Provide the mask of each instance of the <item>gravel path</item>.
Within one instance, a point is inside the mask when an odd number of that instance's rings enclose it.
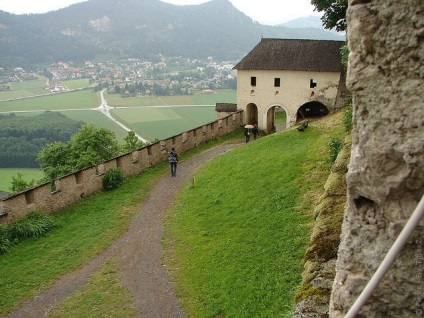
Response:
[[[172,283],[168,281],[166,270],[161,261],[162,251],[160,242],[163,234],[163,222],[170,207],[179,189],[190,180],[196,170],[206,162],[215,157],[235,148],[241,144],[224,144],[208,150],[178,164],[177,177],[171,177],[169,173],[157,181],[146,199],[142,204],[139,212],[131,224],[129,230],[117,240],[105,251],[78,270],[63,277],[50,288],[37,296],[32,300],[25,303],[20,308],[6,316],[8,318],[23,317],[21,318],[48,317],[49,310],[64,298],[70,295],[87,282],[90,275],[96,272],[108,259],[115,258],[119,260],[121,283],[133,294],[134,304],[139,311],[139,316],[145,318],[158,318],[163,317],[170,318],[186,317],[179,305],[174,293]]]

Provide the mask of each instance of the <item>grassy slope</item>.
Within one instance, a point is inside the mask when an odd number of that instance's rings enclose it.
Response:
[[[197,173],[195,187],[187,186],[180,194],[170,217],[167,222],[165,243],[173,277],[176,281],[177,291],[189,317],[270,317],[289,316],[292,310],[295,293],[301,283],[302,260],[310,234],[309,225],[313,218],[313,206],[322,189],[329,172],[327,145],[331,138],[344,135],[339,113],[318,122],[311,123],[309,128],[302,133],[294,129],[260,139],[215,160]]]
[[[33,297],[41,291],[47,288],[59,277],[78,268],[88,260],[104,249],[126,230],[128,225],[138,210],[142,202],[155,180],[168,172],[168,164],[165,162],[145,171],[138,175],[126,180],[121,187],[113,191],[95,194],[67,208],[52,215],[57,226],[48,236],[35,240],[27,240],[13,247],[9,254],[0,255],[0,263],[1,273],[7,273],[7,275],[0,275],[0,316],[5,314],[17,307],[24,301]],[[242,131],[240,130],[234,133],[206,143],[184,154],[186,158],[216,144],[229,140],[242,137]],[[81,317],[90,317],[91,312],[85,314],[80,312]],[[119,318],[124,317],[119,315],[107,315]],[[80,302],[74,299],[69,302]],[[114,285],[113,278],[110,283]],[[83,293],[89,293],[85,289]]]
[[[309,224],[312,219],[313,204],[322,191],[322,187],[329,171],[327,144],[332,137],[343,135],[340,113],[311,124],[303,134],[293,130],[262,138],[216,159],[198,172],[194,188],[187,185],[181,194],[174,210],[166,225],[167,262],[177,283],[177,290],[190,317],[208,317],[221,314],[229,317],[282,316],[292,312],[293,298],[301,279],[301,263],[310,233]],[[55,214],[56,221],[59,225],[48,237],[24,242],[13,248],[10,254],[0,256],[0,267],[6,275],[0,275],[0,314],[6,313],[48,286],[58,277],[74,269],[103,249],[125,230],[138,208],[151,183],[162,174],[168,171],[165,163],[127,180],[122,187],[114,191],[89,197],[69,208]],[[238,138],[242,137],[242,131],[237,131]],[[197,148],[191,153],[198,152],[202,149]],[[112,276],[110,283],[115,283]]]

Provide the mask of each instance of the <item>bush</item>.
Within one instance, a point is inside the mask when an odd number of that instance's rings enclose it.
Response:
[[[124,178],[122,169],[118,168],[114,168],[107,171],[104,176],[103,181],[103,188],[108,191],[109,191],[118,187],[123,183]]]
[[[28,217],[24,219],[11,224],[5,225],[0,228],[0,254],[6,253],[9,250],[12,243],[17,243],[22,240],[44,236],[54,227],[54,223],[51,217],[43,214],[34,212],[28,215]]]
[[[329,146],[330,162],[333,163],[334,163],[339,153],[343,146],[343,141],[339,138],[334,138],[330,141]]]
[[[28,214],[28,217],[24,219],[11,224],[8,226],[9,238],[13,241],[18,241],[24,239],[33,238],[37,238],[45,235],[53,228],[54,224],[53,220],[49,216],[39,213],[34,213]]]
[[[4,254],[5,253],[9,250],[10,246],[10,240],[8,239],[6,227],[5,226],[1,226],[3,227],[0,227],[0,254]]]

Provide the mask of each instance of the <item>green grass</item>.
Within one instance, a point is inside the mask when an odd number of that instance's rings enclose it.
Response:
[[[202,106],[188,106],[186,107],[182,106],[180,107],[167,107],[163,108],[159,107],[151,107],[116,109],[112,110],[111,112],[115,118],[124,123],[129,127],[149,140],[153,140],[157,139],[162,140],[200,126],[209,122],[216,120],[216,113],[214,107]]]
[[[88,284],[82,287],[73,295],[60,302],[57,306],[53,307],[49,312],[49,318],[84,318],[91,317],[126,318],[137,317],[137,310],[132,304],[131,294],[119,282],[118,271],[119,269],[116,261],[109,261],[103,267],[101,273],[94,274],[90,278]]]
[[[99,94],[90,89],[85,90],[63,93],[59,93],[46,96],[23,99],[0,103],[0,112],[26,111],[45,110],[81,109],[88,108],[94,108],[100,106],[100,101]]]
[[[123,185],[114,191],[98,193],[86,198],[72,206],[52,215],[56,227],[45,237],[35,240],[22,241],[19,245],[12,247],[9,254],[0,255],[0,264],[1,272],[8,275],[0,275],[0,315],[4,315],[20,305],[24,301],[33,297],[41,291],[49,287],[59,277],[78,268],[88,260],[106,248],[118,237],[124,233],[155,180],[168,172],[168,164],[165,162],[143,172],[136,176],[126,179]],[[241,138],[243,133],[239,130],[231,134],[208,142],[184,154],[183,158],[187,158],[219,143]]]
[[[178,194],[178,199],[166,224],[164,243],[167,251],[167,257],[178,294],[188,317],[289,317],[292,312],[295,294],[301,283],[302,261],[310,235],[310,224],[313,220],[313,205],[322,189],[329,172],[327,149],[328,141],[334,136],[344,135],[339,113],[336,122],[328,126],[324,120],[312,123],[302,134],[295,129],[261,138],[214,160],[196,174],[195,188],[188,185]]]
[[[90,82],[89,84],[89,79],[80,79],[76,80],[68,80],[62,81],[62,84],[68,88],[71,89],[75,89],[87,87],[91,86]]]
[[[165,165],[160,165],[155,168],[146,171],[140,175],[126,180],[123,186],[113,191],[96,194],[64,210],[54,214],[54,222],[58,225],[56,229],[50,232],[48,236],[37,240],[24,241],[16,247],[12,247],[10,253],[0,256],[0,267],[5,275],[0,275],[0,288],[2,295],[0,299],[0,313],[3,314],[17,306],[24,300],[34,296],[38,291],[47,287],[63,274],[74,270],[96,254],[103,250],[124,232],[150,187],[152,181],[159,177],[165,170]]]
[[[317,201],[329,172],[328,150],[327,146],[332,137],[343,137],[342,118],[339,113],[314,122],[302,133],[294,129],[261,138],[215,159],[196,173],[195,188],[187,184],[179,195],[174,208],[166,222],[165,237],[166,256],[165,260],[188,317],[288,317],[292,311],[294,295],[300,284],[302,268],[301,263],[309,238],[314,203]],[[110,192],[95,194],[68,208],[53,215],[57,227],[45,238],[25,241],[12,248],[10,253],[0,256],[0,267],[5,275],[0,275],[0,314],[7,313],[49,286],[62,275],[75,269],[104,249],[126,230],[153,182],[169,170],[165,163],[126,180],[122,187]],[[238,130],[229,136],[211,142],[184,154],[186,158],[224,140],[243,139],[242,131]],[[102,283],[90,288],[94,294],[101,292]],[[121,307],[126,307],[127,299],[121,298]],[[112,274],[109,283],[116,281]]]
[[[119,143],[121,144],[125,143],[123,139],[128,135],[128,132],[120,126],[115,123],[108,118],[102,113],[98,111],[92,110],[76,110],[74,111],[62,111],[61,113],[66,116],[70,118],[78,121],[82,121],[88,124],[93,124],[97,128],[105,128],[114,132],[115,132]]]
[[[46,93],[50,93],[44,89],[46,84],[46,78],[42,78],[38,80],[34,80],[19,82],[15,82],[11,83],[12,91],[0,92],[0,100],[5,100],[15,98],[25,97],[37,95],[48,94]]]
[[[132,97],[122,98],[117,94],[107,94],[105,97],[109,106],[123,107],[124,106],[128,107],[135,106],[148,106],[181,105],[214,105],[219,102],[228,103],[236,103],[236,90],[228,90],[219,90],[214,94],[203,94],[200,92],[196,91],[191,95],[165,96],[152,96]]]
[[[12,177],[16,177],[18,173],[22,173],[23,175],[23,179],[28,182],[32,180],[32,179],[37,180],[41,179],[44,175],[42,171],[38,169],[34,168],[0,168],[0,189],[1,191],[10,192],[11,183],[12,181]]]
[[[276,111],[275,114],[275,125],[285,125],[287,121],[287,113],[284,111]]]

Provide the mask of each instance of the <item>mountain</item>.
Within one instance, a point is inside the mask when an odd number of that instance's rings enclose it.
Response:
[[[70,61],[78,61],[101,58],[126,58],[130,57],[152,59],[160,54],[168,56],[180,56],[194,58],[203,58],[209,56],[224,60],[239,59],[260,41],[260,37],[339,40],[344,38],[316,28],[289,28],[281,26],[267,26],[259,24],[238,10],[227,0],[214,0],[199,5],[179,6],[166,3],[156,0],[91,0],[70,6],[66,8],[42,14],[14,15],[0,10],[0,67],[23,66],[41,63],[55,62],[59,60]]]
[[[280,24],[278,25],[280,26],[290,28],[314,28],[323,29],[321,18],[317,16],[310,16],[306,17],[302,17]]]
[[[316,16],[310,16],[306,17],[302,17],[277,25],[279,26],[289,28],[314,28],[322,30],[336,35],[343,36],[345,35],[341,32],[339,32],[331,30],[327,30],[323,27],[322,22],[320,17]]]

